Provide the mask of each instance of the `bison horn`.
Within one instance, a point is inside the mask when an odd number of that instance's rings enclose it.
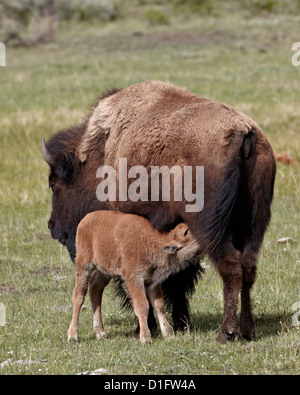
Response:
[[[41,145],[41,149],[42,155],[44,159],[50,167],[54,165],[54,160],[53,158],[47,149],[46,146],[44,137],[42,137]]]

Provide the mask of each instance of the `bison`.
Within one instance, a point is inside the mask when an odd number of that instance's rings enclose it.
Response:
[[[140,332],[140,340],[143,345],[150,341],[151,337],[147,322],[149,307],[148,298],[156,312],[163,336],[171,336],[172,332],[166,317],[161,283],[168,278],[171,274],[179,271],[189,264],[191,258],[200,258],[201,253],[195,239],[185,224],[181,223],[169,232],[160,232],[151,226],[148,220],[137,215],[105,210],[90,213],[78,224],[76,239],[76,284],[73,294],[73,317],[68,333],[68,341],[78,339],[78,323],[80,311],[88,288],[90,278],[90,297],[92,305],[94,320],[94,331],[98,339],[107,337],[102,321],[101,312],[102,293],[111,278],[120,278],[124,283],[124,287],[132,302],[135,313],[139,320]],[[90,277],[93,272],[94,277]]]
[[[214,263],[223,280],[224,288],[224,313],[222,327],[217,339],[221,342],[234,339],[237,335],[247,339],[255,339],[255,326],[251,311],[250,292],[256,276],[256,260],[269,221],[276,167],[272,149],[263,131],[253,120],[233,107],[198,96],[167,82],[155,81],[147,81],[119,90],[113,90],[102,97],[89,116],[82,124],[55,133],[47,143],[42,139],[42,155],[50,167],[49,185],[52,190],[52,213],[48,224],[52,237],[66,246],[73,261],[76,255],[75,240],[77,225],[87,213],[98,210],[115,210],[144,216],[158,231],[168,231],[181,222],[185,222],[195,237],[201,249]],[[187,211],[185,199],[165,201],[161,196],[158,200],[147,199],[135,201],[122,199],[99,201],[96,194],[100,180],[96,177],[99,167],[106,165],[118,170],[120,158],[126,158],[128,169],[134,166],[141,166],[150,171],[151,166],[168,167],[179,166],[182,170],[186,165],[194,169],[198,166],[204,166],[204,204],[202,211]],[[181,330],[190,324],[188,296],[192,293],[201,271],[199,262],[168,278],[162,285],[166,301],[172,308],[172,316],[175,330]],[[150,310],[148,319],[150,327],[155,327],[154,312]],[[241,318],[237,318],[238,296],[241,292]]]

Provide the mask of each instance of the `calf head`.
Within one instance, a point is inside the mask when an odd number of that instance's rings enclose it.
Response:
[[[170,239],[170,243],[163,247],[163,252],[173,255],[176,254],[186,259],[195,255],[200,254],[200,250],[196,240],[185,223],[179,223],[174,229],[170,231],[169,235]]]

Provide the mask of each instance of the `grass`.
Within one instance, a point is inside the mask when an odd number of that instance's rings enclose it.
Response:
[[[71,318],[71,297],[74,284],[74,268],[65,249],[49,237],[47,223],[51,208],[51,195],[47,185],[48,169],[40,154],[40,140],[58,129],[80,121],[101,91],[112,86],[124,87],[146,79],[160,79],[184,86],[197,94],[236,106],[257,121],[263,128],[275,151],[287,151],[300,163],[299,113],[300,93],[298,89],[300,69],[291,65],[292,43],[299,40],[299,15],[264,14],[252,18],[242,13],[225,12],[219,15],[198,15],[181,18],[178,14],[168,15],[168,25],[150,24],[135,15],[99,26],[95,23],[62,23],[55,40],[50,44],[28,48],[7,49],[7,66],[0,69],[0,175],[0,301],[6,305],[7,325],[0,328],[0,364],[7,359],[28,361],[22,364],[12,363],[0,368],[0,374],[74,374],[103,367],[110,374],[299,374],[299,328],[292,326],[292,305],[300,300],[299,276],[300,168],[278,164],[271,224],[266,235],[259,259],[258,278],[252,293],[253,307],[257,322],[257,342],[218,345],[215,340],[221,323],[223,306],[222,282],[212,266],[207,270],[190,303],[194,328],[189,334],[180,334],[167,341],[156,335],[151,345],[144,347],[130,337],[136,323],[134,315],[120,309],[111,286],[105,292],[103,305],[105,325],[110,339],[99,342],[93,338],[90,303],[87,299],[80,323],[80,340],[78,344],[67,344],[67,331]],[[275,243],[279,237],[291,237],[297,241],[291,244]]]

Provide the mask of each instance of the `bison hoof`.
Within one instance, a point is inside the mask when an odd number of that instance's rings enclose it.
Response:
[[[241,334],[240,336],[240,340],[247,341],[255,341],[256,339],[255,333],[251,334]]]
[[[190,332],[193,328],[191,321],[189,317],[184,317],[183,319],[175,320],[174,321],[174,332]]]
[[[254,325],[250,325],[248,326],[244,325],[242,326],[241,324],[240,329],[240,339],[243,340],[248,341],[252,341],[256,339],[255,332],[255,330]]]
[[[233,342],[235,339],[239,334],[236,332],[231,332],[229,333],[221,331],[218,336],[217,339],[218,342],[222,344],[224,344],[228,342]]]

